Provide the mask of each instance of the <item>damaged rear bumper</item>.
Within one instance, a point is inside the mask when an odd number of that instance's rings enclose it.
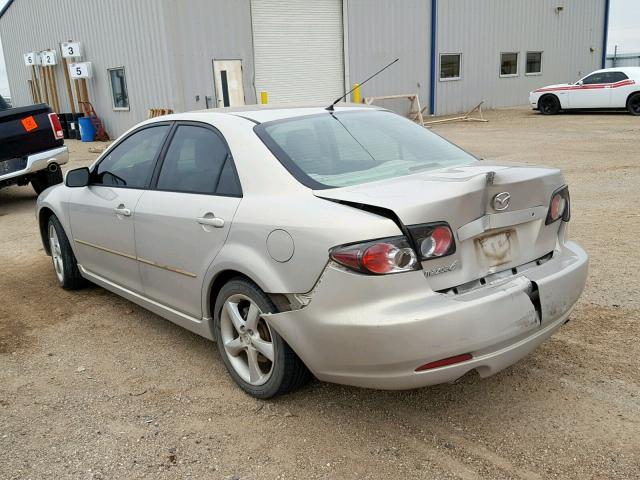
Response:
[[[506,279],[459,295],[438,293],[430,290],[421,271],[385,276],[365,276],[349,272],[330,264],[313,292],[310,304],[303,309],[268,315],[270,325],[274,327],[318,378],[325,381],[378,389],[406,389],[453,381],[471,370],[477,370],[481,376],[489,376],[514,363],[529,353],[550,336],[566,321],[586,282],[588,258],[585,252],[574,242],[565,242],[547,262]],[[461,363],[419,372],[414,371],[421,365],[446,358],[471,353],[472,358]],[[532,300],[531,291],[539,292],[539,306]]]

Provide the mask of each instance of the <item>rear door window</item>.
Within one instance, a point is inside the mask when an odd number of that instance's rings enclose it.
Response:
[[[160,126],[149,127],[134,133],[115,146],[97,166],[92,175],[91,184],[96,185],[103,185],[128,188],[146,188],[149,184],[157,156],[162,146],[170,127],[169,125],[158,125]]]
[[[190,125],[179,125],[166,152],[159,175],[157,185],[157,190],[202,194],[239,195],[240,191],[235,170],[230,152],[220,134],[207,127]]]

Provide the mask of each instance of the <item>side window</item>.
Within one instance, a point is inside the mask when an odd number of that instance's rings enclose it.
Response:
[[[165,157],[159,176],[156,189],[161,190],[191,193],[206,194],[239,195],[239,187],[230,153],[226,145],[219,135],[207,128],[188,125],[182,125],[177,128]]]
[[[583,83],[584,85],[595,84],[599,84],[608,83],[607,73],[606,72],[603,72],[599,73],[595,73],[583,79]]]
[[[112,149],[108,154],[98,165],[92,176],[91,184],[98,185],[105,185],[132,188],[143,188],[148,185],[154,166],[154,161],[170,128],[167,124],[154,127],[146,128],[133,134]]]
[[[627,80],[628,76],[622,72],[608,72],[608,76],[607,83],[615,83],[621,81]]]

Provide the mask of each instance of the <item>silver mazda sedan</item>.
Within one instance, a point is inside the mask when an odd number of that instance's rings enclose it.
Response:
[[[77,289],[89,280],[215,342],[232,379],[254,397],[267,398],[299,388],[313,373],[319,380],[379,389],[408,389],[455,380],[473,369],[487,377],[523,358],[565,323],[585,285],[588,255],[566,237],[570,208],[568,187],[558,169],[483,162],[426,129],[384,109],[347,104],[332,111],[319,107],[251,107],[176,114],[143,122],[118,138],[91,167],[69,171],[64,184],[49,188],[38,197],[37,215],[42,238],[62,288]]]

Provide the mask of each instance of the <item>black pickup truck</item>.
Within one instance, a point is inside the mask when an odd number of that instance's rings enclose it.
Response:
[[[16,108],[9,108],[4,99],[0,96],[0,188],[11,185],[24,185],[31,183],[34,189],[38,194],[49,186],[62,182],[62,174],[60,166],[68,162],[68,151],[63,139],[63,131],[57,115],[48,105],[42,104]]]

